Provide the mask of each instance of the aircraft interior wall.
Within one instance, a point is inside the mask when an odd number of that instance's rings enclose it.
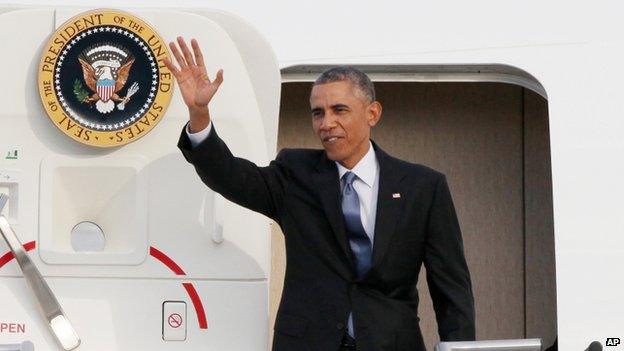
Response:
[[[471,274],[477,319],[477,340],[526,338],[541,337],[545,347],[552,345],[556,336],[556,314],[555,265],[548,111],[547,101],[538,94],[519,86],[501,83],[461,82],[376,82],[377,99],[384,105],[382,119],[374,129],[372,137],[384,150],[397,157],[431,167],[446,174],[462,230],[466,257]],[[322,147],[312,131],[308,99],[311,86],[309,82],[283,82],[278,137],[278,150],[287,147]],[[270,287],[270,310],[273,323],[281,292],[285,262],[283,238],[278,226],[274,225],[272,237],[272,269]],[[420,296],[419,313],[421,329],[428,349],[432,349],[438,339],[436,322],[423,267],[417,286]]]

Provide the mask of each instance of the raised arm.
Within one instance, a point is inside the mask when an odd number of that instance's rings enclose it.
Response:
[[[182,131],[178,145],[184,156],[195,168],[202,181],[212,189],[231,201],[279,221],[279,215],[287,174],[280,156],[267,167],[259,167],[252,162],[234,156],[213,127],[207,137],[197,145],[192,145],[186,131]],[[192,54],[182,37],[177,37],[177,44],[170,42],[170,47],[178,66],[165,59],[165,64],[173,73],[179,85],[182,97],[189,111],[189,132],[194,133],[204,130],[210,123],[209,103],[223,81],[223,72],[219,69],[214,80],[210,80],[205,67],[203,55],[196,40],[191,40]]]

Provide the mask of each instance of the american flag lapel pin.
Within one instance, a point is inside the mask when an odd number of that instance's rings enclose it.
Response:
[[[397,199],[401,197],[401,194],[399,193],[393,193],[392,196],[394,199]]]

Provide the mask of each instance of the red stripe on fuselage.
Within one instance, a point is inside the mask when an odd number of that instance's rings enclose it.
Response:
[[[208,327],[206,316],[202,302],[194,286],[190,283],[183,283],[183,285],[190,297],[196,311],[197,316],[200,329],[207,329]]]
[[[157,249],[153,247],[150,247],[150,255],[152,256],[161,262],[165,265],[177,275],[185,275],[185,273],[172,259],[162,252]]]
[[[0,257],[0,268],[1,268],[7,263],[11,261],[14,257],[13,253],[10,251]],[[24,248],[27,252],[32,250],[36,247],[36,243],[34,240],[23,245]]]
[[[208,327],[206,314],[200,297],[192,283],[182,283],[182,284],[190,298],[196,312],[200,329],[207,329]],[[170,258],[165,254],[154,247],[150,247],[150,255],[152,256],[164,264],[177,275],[185,275],[184,271]],[[0,257],[0,269],[14,258],[14,254],[10,251]],[[36,243],[34,240],[23,245],[24,249],[28,252],[36,248]]]

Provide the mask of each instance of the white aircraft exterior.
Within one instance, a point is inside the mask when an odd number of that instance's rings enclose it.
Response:
[[[189,0],[137,2],[110,0],[105,3],[98,1],[16,1],[0,4],[7,8],[47,8],[61,6],[69,12],[101,7],[114,8],[137,13],[151,9],[201,9],[222,11],[234,15],[253,26],[272,48],[279,68],[313,64],[424,65],[477,65],[498,64],[519,68],[534,77],[544,90],[539,93],[547,98],[550,132],[556,264],[558,342],[560,350],[584,350],[590,341],[624,336],[623,305],[624,283],[621,276],[624,265],[624,187],[622,183],[624,176],[624,108],[622,102],[624,95],[624,28],[621,23],[624,5],[616,1],[578,2],[557,1],[545,2],[536,1],[508,2],[481,0],[467,2],[433,1],[336,2],[332,1],[193,1]],[[266,151],[258,151],[257,159],[271,159],[275,140],[270,140]],[[201,35],[198,30],[182,26],[178,34],[188,37]],[[209,68],[216,72],[217,64],[210,61],[214,53],[206,52]],[[268,268],[268,258],[257,252],[263,270]],[[162,35],[172,36],[176,28],[170,25]],[[11,82],[5,82],[3,91],[10,90]],[[28,30],[26,22],[17,32]],[[260,292],[259,301],[267,297]],[[261,317],[256,323],[266,323]]]

